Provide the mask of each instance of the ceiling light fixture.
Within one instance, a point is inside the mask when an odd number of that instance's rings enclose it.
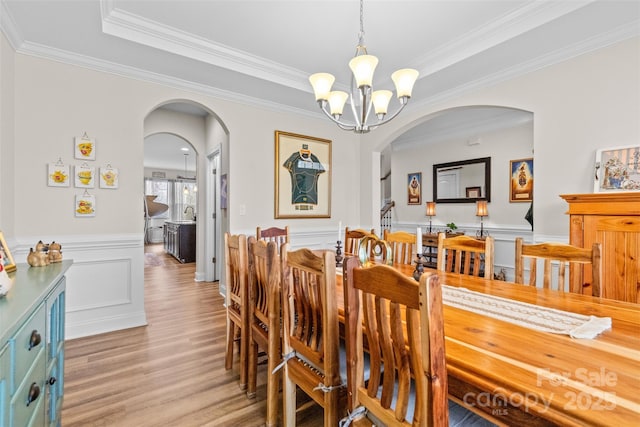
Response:
[[[328,73],[318,73],[311,75],[309,79],[314,91],[315,97],[322,111],[343,130],[353,131],[357,133],[366,133],[392,120],[402,111],[410,99],[413,87],[419,73],[414,69],[401,69],[394,72],[391,77],[394,82],[396,90],[396,95],[400,103],[399,109],[385,119],[392,94],[389,90],[372,90],[373,75],[378,62],[378,58],[368,54],[364,41],[363,8],[363,0],[360,0],[360,25],[359,40],[355,56],[350,60],[349,65],[353,74],[351,80],[351,90],[349,94],[343,91],[330,91],[336,77]],[[342,121],[341,118],[347,98],[349,98],[354,118],[354,123]],[[374,123],[369,123],[372,105],[378,121]]]

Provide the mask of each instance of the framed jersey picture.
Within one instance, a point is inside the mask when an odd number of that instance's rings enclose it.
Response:
[[[323,139],[280,131],[275,131],[275,218],[330,218],[331,212],[331,141]]]

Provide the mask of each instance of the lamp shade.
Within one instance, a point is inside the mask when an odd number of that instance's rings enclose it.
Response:
[[[476,202],[476,216],[478,216],[483,217],[488,216],[487,201],[485,200],[481,200]]]
[[[330,113],[333,115],[342,115],[344,106],[348,97],[347,93],[343,91],[330,91],[328,100],[330,107]]]
[[[378,90],[377,91],[373,91],[372,96],[372,102],[374,106],[375,112],[377,114],[386,114],[388,109],[388,105],[393,94],[390,90]]]
[[[426,216],[432,217],[436,215],[436,203],[434,202],[426,202]]]
[[[335,80],[334,76],[328,73],[315,73],[308,78],[313,88],[316,100],[316,101],[323,100],[328,100],[330,91],[333,84]]]
[[[361,88],[365,86],[371,87],[375,69],[378,63],[378,58],[372,55],[360,55],[353,58],[349,61],[349,66],[351,69],[355,78],[357,87]]]
[[[412,69],[402,69],[394,72],[391,77],[395,85],[398,99],[404,96],[411,97],[413,87],[416,81],[419,74],[418,70]]]

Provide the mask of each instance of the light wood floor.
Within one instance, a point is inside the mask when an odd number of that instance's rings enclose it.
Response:
[[[226,317],[217,282],[197,282],[193,281],[195,264],[181,264],[163,253],[161,245],[150,245],[144,250],[149,253],[145,270],[145,306],[148,326],[66,341],[65,391],[62,419],[63,426],[137,426],[263,426],[266,412],[266,364],[259,367],[257,398],[249,400],[239,388],[237,362],[232,371],[224,370],[225,329]],[[322,425],[322,412],[315,406],[298,413],[298,426],[314,427]]]

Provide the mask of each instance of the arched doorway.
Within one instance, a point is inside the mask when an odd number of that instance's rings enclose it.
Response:
[[[218,195],[219,180],[210,176],[213,161],[226,164],[224,160],[212,154],[228,151],[220,147],[228,143],[228,132],[217,116],[204,106],[193,102],[180,100],[162,104],[150,112],[144,122],[145,150],[145,163],[147,159],[147,145],[164,140],[175,140],[184,145],[174,144],[172,157],[173,165],[173,173],[166,174],[167,179],[175,181],[187,197],[183,198],[180,208],[175,207],[169,215],[173,221],[196,222],[195,264],[195,281],[214,281],[219,279],[221,269],[215,265],[223,262],[221,236],[226,227],[220,220],[218,200],[210,200]],[[150,169],[145,166],[145,178],[152,177],[155,171],[158,176],[161,171]],[[174,155],[178,148],[187,149],[180,155]],[[177,187],[173,194],[178,194]]]

